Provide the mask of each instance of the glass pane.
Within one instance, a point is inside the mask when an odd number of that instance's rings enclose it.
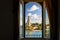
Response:
[[[46,11],[46,38],[50,38],[50,26],[48,14],[47,9]]]
[[[26,4],[25,5],[25,38],[42,38],[42,6],[39,4],[34,2],[30,2]]]
[[[24,37],[23,36],[23,32],[22,34],[23,31],[23,27],[22,18],[22,4],[20,4],[20,26],[19,24],[20,28],[19,30],[20,34],[20,38]]]

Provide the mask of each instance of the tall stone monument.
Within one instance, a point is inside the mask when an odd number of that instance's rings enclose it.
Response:
[[[29,28],[31,25],[30,20],[30,16],[28,16],[28,22],[27,20],[28,26]]]

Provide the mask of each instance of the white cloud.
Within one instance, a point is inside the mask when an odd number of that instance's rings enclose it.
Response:
[[[27,23],[27,19],[26,18],[25,23]]]
[[[30,17],[35,20],[32,21],[31,19],[31,23],[36,23],[37,22],[38,23],[42,23],[42,17],[38,17],[40,16],[36,14],[34,14]]]
[[[35,5],[33,5],[30,9],[29,11],[34,11],[38,9],[40,9]]]
[[[33,13],[28,13],[28,16],[31,16],[32,14]]]
[[[42,17],[40,17],[39,20],[42,20]]]
[[[35,19],[34,20],[30,20],[31,23],[37,23],[35,22],[41,23],[42,21],[42,17],[38,17],[40,16],[38,14],[34,14],[30,13],[27,15],[30,16],[31,19]],[[26,21],[27,23],[27,18]]]
[[[37,19],[38,19],[38,15],[36,14],[34,14],[33,13],[32,18]]]
[[[43,18],[39,17],[39,15],[30,13],[27,15],[29,16],[33,19],[40,20]]]
[[[31,23],[42,23],[42,20],[38,20],[40,19],[36,20],[31,20]]]

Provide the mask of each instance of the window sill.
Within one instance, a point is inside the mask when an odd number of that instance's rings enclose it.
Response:
[[[43,38],[22,38],[24,39],[20,39],[23,40],[46,40]]]

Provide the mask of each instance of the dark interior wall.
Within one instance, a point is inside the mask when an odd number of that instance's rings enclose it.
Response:
[[[13,0],[0,0],[0,40],[13,40],[13,36],[14,30],[13,32],[14,27],[13,22],[14,18],[13,20]]]
[[[13,11],[13,0],[0,0],[0,40],[13,40],[14,38],[14,17],[13,14],[14,16]],[[58,28],[59,26],[58,30],[60,30],[60,6],[60,1],[58,1],[58,11],[59,9],[58,14]],[[59,33],[59,38],[60,36],[60,31],[59,31],[58,35]],[[60,37],[59,39],[60,40]]]
[[[58,0],[58,25],[59,37],[58,35],[59,39],[60,40],[60,0]]]

